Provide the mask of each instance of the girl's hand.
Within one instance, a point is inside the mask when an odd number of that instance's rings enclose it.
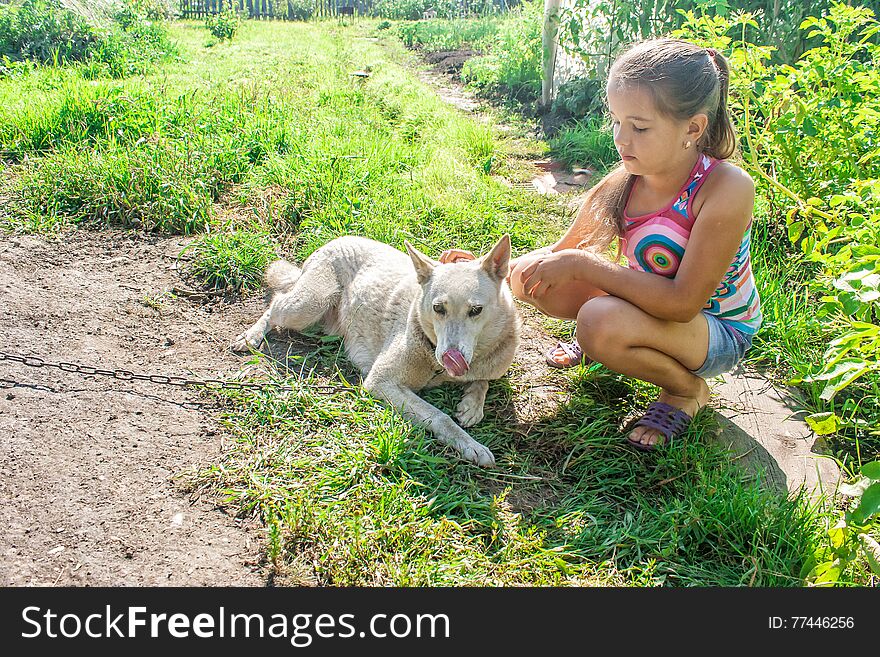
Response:
[[[469,261],[477,258],[469,251],[457,249],[450,249],[442,252],[439,258],[439,262],[442,264]]]
[[[558,252],[545,254],[536,259],[522,271],[521,278],[524,291],[533,298],[538,299],[544,296],[555,287],[578,278],[579,270],[585,263],[584,252],[573,249],[567,249]]]

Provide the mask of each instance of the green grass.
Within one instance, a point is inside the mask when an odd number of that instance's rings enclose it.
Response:
[[[259,288],[262,283],[264,271],[269,263],[277,258],[274,247],[264,234],[238,230],[230,232],[209,233],[201,236],[181,250],[181,255],[188,254],[190,260],[186,272],[202,285],[232,291],[240,291],[246,288]]]
[[[607,172],[620,161],[607,120],[600,116],[590,116],[565,127],[550,140],[551,155],[571,168],[590,168],[601,174]]]
[[[268,531],[267,556],[278,582],[341,585],[519,585],[605,584],[692,586],[727,585],[798,586],[803,565],[824,538],[825,513],[763,489],[760,476],[748,476],[703,437],[714,427],[707,413],[690,428],[689,439],[656,456],[625,449],[617,427],[622,419],[651,398],[655,390],[593,366],[558,374],[564,402],[536,419],[522,420],[517,413],[532,391],[522,363],[490,388],[486,419],[471,432],[497,455],[498,469],[487,471],[463,463],[418,429],[347,381],[358,381],[335,338],[313,338],[311,352],[291,354],[279,374],[298,388],[293,394],[225,392],[223,421],[233,445],[217,463],[190,479],[188,485],[225,498],[234,512],[261,517]],[[401,247],[405,238],[433,255],[451,245],[482,251],[507,231],[517,253],[548,243],[572,215],[559,201],[508,188],[491,174],[517,167],[516,158],[544,145],[495,130],[449,108],[404,67],[403,44],[372,20],[350,25],[245,22],[233,42],[206,47],[202,24],[179,22],[171,30],[182,57],[141,80],[89,80],[80,68],[36,69],[0,81],[0,138],[7,161],[0,180],[0,224],[8,230],[50,232],[85,222],[126,225],[162,232],[206,232],[186,254],[201,282],[231,289],[251,287],[280,241],[287,257],[300,260],[337,235],[356,233]],[[761,351],[768,359],[793,347],[803,329],[785,313],[804,311],[795,300],[768,301],[776,320]],[[456,405],[461,390],[441,387],[426,397],[447,412]],[[759,256],[783,276],[791,264],[769,251]],[[346,390],[324,394],[318,386],[330,382]],[[367,79],[350,75],[370,67]],[[771,290],[777,273],[761,283]]]
[[[460,462],[454,455],[437,447],[426,434],[357,389],[329,395],[311,391],[308,381],[286,398],[231,393],[225,422],[236,444],[229,459],[203,472],[193,485],[222,490],[231,505],[255,514],[272,526],[274,565],[279,580],[296,582],[303,563],[316,564],[310,575],[320,585],[552,585],[573,584],[797,586],[803,557],[811,551],[816,520],[804,504],[768,493],[730,465],[725,453],[698,440],[713,420],[704,416],[691,430],[691,439],[657,457],[639,455],[623,446],[616,428],[620,413],[640,394],[621,378],[582,369],[571,375],[568,385],[573,399],[556,413],[526,430],[517,424],[509,404],[520,394],[509,380],[492,384],[486,419],[472,434],[495,451],[498,468],[488,472]],[[290,365],[342,384],[342,374],[335,373],[336,354],[325,351],[296,359]],[[451,411],[460,392],[441,388],[427,397],[440,407]]]
[[[408,47],[418,47],[430,52],[463,49],[472,49],[478,51],[488,50],[499,30],[503,20],[495,17],[477,17],[479,18],[456,19],[445,21],[432,21],[400,22],[397,27],[397,32],[402,42]]]

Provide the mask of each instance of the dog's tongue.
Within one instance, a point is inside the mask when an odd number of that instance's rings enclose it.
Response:
[[[461,352],[456,349],[448,349],[442,356],[442,363],[448,373],[452,376],[461,376],[468,372],[469,367]]]

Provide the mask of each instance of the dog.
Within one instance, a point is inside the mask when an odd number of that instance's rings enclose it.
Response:
[[[266,284],[274,293],[267,310],[251,328],[237,337],[230,346],[235,352],[257,348],[273,326],[299,331],[320,322],[327,333],[341,335],[348,359],[364,374],[363,385],[370,393],[399,410],[408,419],[430,431],[442,443],[453,447],[463,459],[487,468],[495,464],[493,453],[463,430],[482,421],[489,381],[503,376],[512,363],[519,339],[520,321],[507,281],[511,251],[510,237],[505,234],[486,255],[472,261],[440,264],[405,242],[408,255],[388,245],[357,236],[338,237],[314,252],[300,268],[282,259],[268,265],[265,275]],[[449,381],[465,384],[465,393],[455,412],[458,423],[415,393]]]

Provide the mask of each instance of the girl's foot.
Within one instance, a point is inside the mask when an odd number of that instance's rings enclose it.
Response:
[[[567,368],[576,366],[584,360],[584,355],[576,340],[571,342],[558,342],[554,348],[547,352],[545,359],[549,366],[556,368]]]
[[[663,390],[656,401],[663,405],[668,405],[669,409],[664,406],[657,406],[661,413],[666,416],[660,424],[670,426],[666,431],[650,426],[636,426],[628,435],[629,442],[634,446],[644,450],[650,450],[668,443],[673,438],[686,430],[688,424],[700,409],[708,403],[710,392],[705,380],[700,379],[700,386],[694,397],[672,395]],[[662,413],[664,409],[668,410],[668,413]],[[675,413],[676,409],[683,413]]]

